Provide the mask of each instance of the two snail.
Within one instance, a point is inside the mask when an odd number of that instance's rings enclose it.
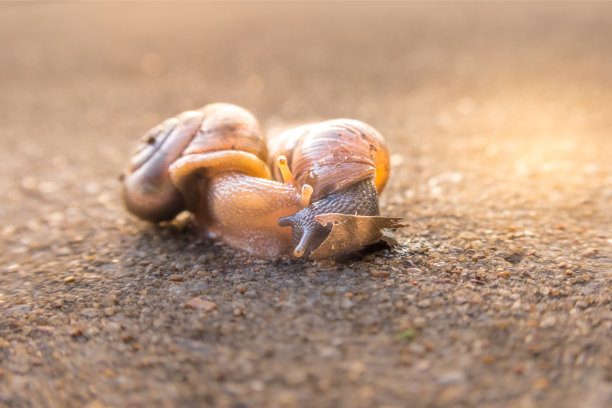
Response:
[[[251,113],[235,105],[215,103],[193,111],[187,111],[165,121],[145,134],[122,179],[123,200],[128,210],[140,218],[153,222],[172,220],[180,211],[189,210],[194,216],[196,221],[211,237],[260,257],[274,257],[285,254],[313,259],[331,259],[343,257],[380,241],[383,228],[400,228],[399,218],[379,217],[378,195],[386,185],[390,168],[389,153],[381,134],[366,124],[356,120],[340,119],[302,126],[286,131],[267,143],[259,124]]]

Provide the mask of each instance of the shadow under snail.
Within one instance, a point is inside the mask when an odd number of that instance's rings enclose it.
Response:
[[[153,222],[170,220],[183,210],[191,211],[197,222],[211,237],[260,257],[274,257],[286,254],[313,259],[331,259],[343,257],[380,241],[383,228],[400,228],[399,218],[380,217],[378,195],[386,184],[390,167],[388,150],[380,133],[364,123],[348,119],[340,119],[302,126],[286,131],[267,143],[258,123],[251,113],[235,105],[215,103],[193,111],[187,111],[165,121],[145,134],[132,159],[129,168],[122,176],[122,196],[127,209],[140,218]]]

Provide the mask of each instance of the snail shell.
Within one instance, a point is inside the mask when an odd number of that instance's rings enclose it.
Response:
[[[269,142],[270,163],[274,163],[280,155],[285,156],[298,186],[308,184],[313,187],[312,201],[316,201],[359,181],[373,177],[377,192],[382,192],[389,177],[390,167],[389,151],[381,134],[370,126],[360,121],[349,119],[337,119],[301,126],[284,132]],[[272,166],[275,178],[279,178],[279,170]]]

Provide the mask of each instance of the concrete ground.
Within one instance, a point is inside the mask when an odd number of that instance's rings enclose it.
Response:
[[[0,237],[0,407],[174,407],[611,407],[612,403],[612,34],[610,3],[215,3],[105,3],[0,3]],[[383,214],[403,217],[410,226],[394,234],[401,245],[335,265],[286,260],[258,260],[203,237],[184,220],[153,227],[127,214],[119,200],[117,179],[140,135],[167,117],[215,101],[233,102],[254,112],[269,133],[314,120],[349,116],[372,124],[386,136],[392,152],[392,177],[380,201]],[[215,303],[215,310],[185,308],[194,297]]]

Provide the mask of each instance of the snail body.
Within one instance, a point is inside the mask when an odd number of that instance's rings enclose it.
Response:
[[[284,254],[315,259],[332,258],[350,253],[380,240],[382,228],[397,228],[397,220],[379,216],[378,195],[385,186],[389,173],[389,154],[382,136],[370,126],[356,120],[340,119],[303,126],[285,132],[267,143],[256,119],[248,111],[231,104],[210,104],[198,110],[185,112],[165,121],[145,134],[128,170],[123,177],[123,199],[128,210],[142,219],[154,222],[170,220],[183,210],[191,211],[199,225],[212,237],[261,257],[273,257]]]

